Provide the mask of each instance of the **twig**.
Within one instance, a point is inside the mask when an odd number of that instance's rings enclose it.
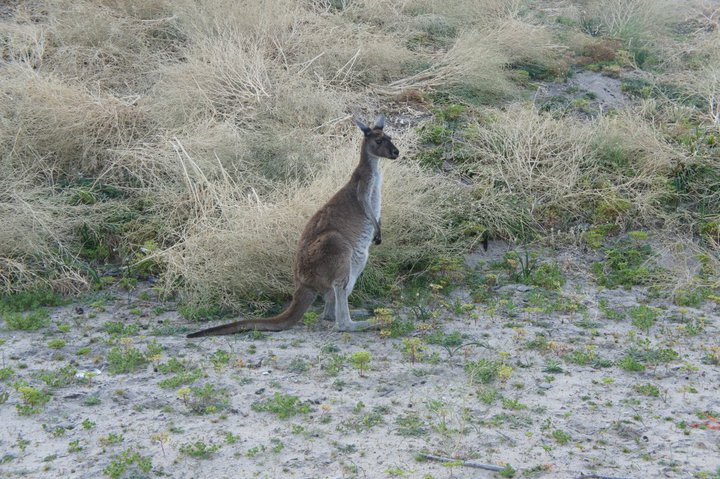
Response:
[[[503,470],[506,468],[495,465],[489,464],[485,464],[472,461],[454,460],[455,459],[430,454],[420,453],[420,456],[426,459],[431,460],[442,462],[459,462],[462,466],[475,468],[498,472]]]

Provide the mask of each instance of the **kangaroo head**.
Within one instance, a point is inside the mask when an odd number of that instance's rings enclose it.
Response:
[[[364,150],[369,154],[376,157],[380,157],[392,159],[396,159],[399,155],[399,151],[393,144],[390,137],[383,132],[384,124],[384,115],[380,115],[372,128],[367,126],[357,119],[354,120],[355,124],[363,131],[365,138],[363,145]]]

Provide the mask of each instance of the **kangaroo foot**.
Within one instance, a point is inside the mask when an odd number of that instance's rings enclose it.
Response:
[[[335,329],[340,332],[353,332],[375,330],[379,329],[379,325],[373,322],[369,321],[351,321],[336,324]]]
[[[354,309],[350,311],[350,315],[352,319],[359,318],[368,318],[374,315],[373,311],[369,309]],[[335,321],[335,316],[332,314],[323,313],[321,319],[325,321]]]

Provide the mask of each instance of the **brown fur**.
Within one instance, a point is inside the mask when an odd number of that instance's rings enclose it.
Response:
[[[360,161],[349,181],[322,207],[309,220],[300,238],[294,264],[295,293],[291,303],[285,311],[275,317],[242,320],[189,334],[188,338],[228,334],[250,330],[275,331],[287,329],[299,321],[318,295],[323,295],[326,301],[326,316],[336,317],[338,330],[357,330],[368,326],[367,322],[350,321],[347,300],[359,272],[355,270],[355,276],[351,278],[354,257],[364,246],[364,234],[371,224],[374,231],[372,240],[376,245],[381,243],[380,221],[370,209],[367,199],[374,182],[380,180],[374,175],[373,164],[378,157],[395,159],[400,154],[389,137],[383,133],[384,120],[381,116],[372,129],[356,121],[365,136],[361,149]],[[339,310],[339,316],[334,315]]]

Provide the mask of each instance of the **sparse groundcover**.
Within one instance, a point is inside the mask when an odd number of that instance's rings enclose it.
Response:
[[[484,463],[499,477],[635,477],[639,463],[647,476],[714,478],[718,472],[716,390],[718,382],[720,196],[717,5],[706,1],[596,0],[565,2],[478,0],[341,1],[81,0],[73,2],[4,2],[0,9],[0,367],[0,414],[10,436],[0,438],[2,477],[140,477],[193,475],[228,476],[228,464],[250,476],[393,477],[463,476],[470,464]],[[401,157],[383,162],[382,244],[371,248],[369,261],[352,296],[353,308],[367,308],[378,332],[337,334],[322,320],[319,301],[291,331],[186,340],[192,322],[272,314],[285,306],[292,292],[292,256],[306,220],[347,180],[358,160],[361,136],[350,117],[368,120],[382,111]],[[617,87],[612,108],[589,81]],[[414,461],[418,454],[446,459]]]

